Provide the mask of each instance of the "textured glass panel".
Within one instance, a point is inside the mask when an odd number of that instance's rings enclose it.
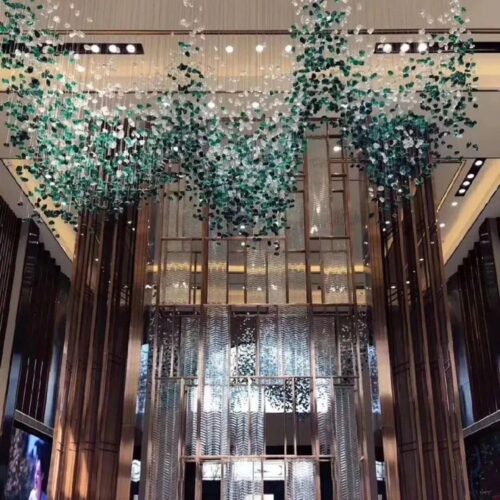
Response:
[[[276,313],[272,314],[264,315],[259,316],[260,355],[260,368],[262,376],[277,376],[283,373],[282,346],[281,339],[279,335],[277,319]]]
[[[179,462],[177,441],[181,430],[180,414],[179,409],[181,405],[180,381],[166,379],[160,384],[153,410],[154,419],[152,447],[152,462],[151,466],[153,477],[150,485],[149,496],[150,500],[161,498],[176,498],[179,475]]]
[[[353,387],[345,386],[335,386],[335,418],[337,450],[337,460],[339,488],[340,498],[352,500],[360,498],[360,467],[358,453],[358,445],[356,421],[354,394]]]
[[[301,253],[288,253],[288,281],[289,303],[297,303],[302,304],[306,303],[306,279],[305,256]]]
[[[242,318],[233,316],[231,324],[231,375],[236,376],[240,375],[245,376],[252,376],[256,374],[256,368],[257,364],[256,355],[257,345],[256,338],[255,317],[251,316],[246,316]]]
[[[310,235],[314,237],[321,236],[330,236],[332,233],[332,221],[330,207],[330,187],[326,146],[326,142],[322,140],[309,141],[308,161],[309,183],[309,206],[311,222],[310,225]]]
[[[228,454],[228,402],[230,362],[230,343],[228,313],[227,307],[207,307],[206,327],[204,344],[205,354],[205,381],[202,406],[201,427],[201,437],[204,447],[204,455],[223,455]]]
[[[179,236],[178,227],[178,210],[179,202],[177,198],[173,197],[170,200],[167,196],[165,199],[164,211],[163,224],[163,237],[167,238],[174,238]]]
[[[181,367],[180,372],[182,376],[197,376],[197,369],[199,349],[199,341],[201,333],[200,328],[200,316],[188,316],[181,318],[181,325],[182,329],[181,338],[181,356],[180,363]]]
[[[250,440],[249,455],[261,455],[265,454],[264,436],[265,426],[265,406],[264,389],[260,384],[258,385],[253,385],[248,387],[250,402],[250,433],[249,431]]]
[[[304,239],[305,235],[304,230],[304,208],[303,193],[299,192],[292,194],[294,206],[287,211],[287,248],[290,250],[304,250],[305,246]]]
[[[317,397],[317,410],[318,436],[320,451],[320,455],[333,455],[333,450],[334,436],[332,406],[333,408],[332,380],[328,378],[319,378],[316,383]]]
[[[201,221],[193,216],[195,212],[194,203],[194,198],[190,201],[190,193],[186,193],[180,201],[180,216],[182,219],[182,237],[192,237],[196,238],[201,236],[202,229],[202,225]]]
[[[354,327],[354,319],[351,317],[338,317],[339,331],[340,368],[341,374],[345,376],[352,376],[356,375],[355,350],[355,340],[356,342]]]
[[[229,353],[230,345],[229,324],[228,311],[226,307],[207,307],[206,312],[205,351],[205,381],[229,383]]]
[[[286,496],[287,500],[310,500],[314,498],[316,494],[315,481],[315,469],[313,461],[305,461],[288,461],[286,464]]]
[[[283,375],[292,376],[310,376],[310,349],[308,316],[307,307],[283,307],[278,309],[279,319],[279,330],[281,345],[283,346],[284,366],[284,371]]]
[[[224,500],[261,500],[263,492],[262,469],[261,463],[257,461],[234,461],[224,465],[223,496]]]
[[[208,275],[208,304],[225,304],[227,300],[226,298],[227,294],[227,241],[209,241],[209,248]]]
[[[285,252],[281,251],[278,255],[275,255],[273,249],[268,249],[268,291],[269,303],[277,305],[286,303],[286,275],[285,270],[286,266],[285,259]]]
[[[337,345],[335,331],[335,317],[323,315],[321,316],[313,316],[313,338],[315,347],[316,365],[316,376],[329,377],[337,374]]]
[[[266,253],[263,242],[258,241],[251,244],[250,248],[247,249],[247,303],[266,303]]]
[[[185,406],[186,410],[185,433],[185,456],[195,456],[196,454],[197,438],[196,440],[197,432],[198,411],[197,407],[198,399],[198,386],[187,386],[185,392],[185,399],[186,397]]]
[[[230,445],[231,455],[259,455],[264,453],[264,419],[263,396],[261,389],[257,386],[247,385],[235,385],[231,387],[230,410]]]
[[[249,408],[250,404],[247,387],[239,385],[230,387],[230,415],[229,419],[230,437],[230,451],[231,455],[249,455]]]
[[[162,305],[171,304],[189,304],[190,289],[191,259],[190,242],[170,241],[162,243],[162,255],[160,285],[160,302]]]
[[[345,202],[344,193],[340,192],[335,192],[330,194],[331,207],[331,211],[333,215],[333,227],[332,236],[346,236]],[[344,185],[343,181],[336,183],[334,189],[344,189]]]
[[[160,309],[157,314],[157,329],[156,333],[157,337],[157,356],[158,363],[157,367],[158,371],[157,375],[161,377],[173,377],[178,375],[179,345],[180,338],[179,337],[178,325],[175,317],[169,312]]]
[[[326,304],[351,303],[351,296],[349,286],[349,275],[351,271],[349,268],[350,263],[348,256],[347,241],[341,240],[339,241],[335,240],[333,241],[323,241],[321,257],[322,261],[322,270],[323,274],[322,278]]]

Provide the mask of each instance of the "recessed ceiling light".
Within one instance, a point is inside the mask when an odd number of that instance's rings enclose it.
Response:
[[[459,194],[464,194],[466,191],[466,189],[464,188],[462,188],[458,190]]]
[[[440,223],[439,226],[441,228],[443,228],[447,225],[444,223]]]
[[[101,52],[101,49],[99,45],[95,44],[92,44],[90,48],[91,51],[96,54]]]
[[[255,47],[256,52],[261,53],[263,52],[265,47],[263,46],[265,45],[259,44]]]
[[[290,53],[294,50],[293,49],[292,45],[286,45],[285,50],[285,52]]]
[[[393,49],[392,44],[388,43],[385,43],[382,48],[383,52],[387,54],[392,52]]]
[[[337,153],[342,151],[342,149],[341,145],[337,144],[335,146],[334,144],[333,151]]]
[[[113,44],[112,44],[108,46],[108,51],[111,53],[115,54],[120,53],[120,49],[117,45]]]
[[[474,165],[479,167],[483,165],[484,163],[484,161],[482,160],[476,160],[474,164]]]
[[[456,207],[458,204],[458,202],[457,201],[453,201],[451,204],[452,207]]]
[[[211,109],[214,109],[215,107],[215,103],[213,101],[209,101],[211,102],[208,102],[207,107]]]
[[[475,174],[473,173],[469,173],[467,176],[468,179],[473,179],[475,176]]]
[[[400,50],[401,53],[407,53],[410,49],[410,45],[406,42],[401,45]]]
[[[259,102],[255,101],[251,103],[251,105],[253,109],[259,109],[260,105]]]
[[[468,186],[472,183],[471,182],[467,180],[463,182],[462,185],[464,186]]]
[[[428,44],[425,42],[420,42],[417,48],[418,52],[422,53],[428,50]]]
[[[234,47],[230,45],[227,45],[225,48],[226,53],[230,54],[234,52]]]
[[[128,44],[126,47],[126,51],[131,54],[135,53],[136,51],[136,46],[133,44]]]

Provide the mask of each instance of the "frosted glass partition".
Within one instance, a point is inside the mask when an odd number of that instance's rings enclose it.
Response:
[[[223,500],[267,500],[268,483],[273,483],[287,500],[355,500],[368,497],[361,492],[360,465],[362,447],[358,445],[358,423],[369,421],[360,412],[371,411],[372,403],[368,391],[359,391],[358,373],[368,373],[368,359],[366,317],[361,321],[359,298],[363,296],[364,266],[358,260],[364,232],[359,210],[352,212],[351,195],[358,203],[367,196],[338,151],[339,138],[332,136],[331,127],[321,126],[309,141],[307,155],[287,217],[287,228],[278,233],[252,238],[240,233],[246,229],[239,227],[221,239],[208,220],[200,221],[192,217],[196,210],[182,182],[169,188],[156,222],[148,270],[152,285],[148,294],[150,351],[145,415],[148,445],[143,452],[143,477],[147,479],[145,499],[192,500],[219,498]],[[356,364],[367,363],[363,371]]]
[[[223,495],[220,499],[239,498],[262,494],[264,472],[269,464],[281,459],[284,468],[282,479],[287,499],[312,499],[318,494],[315,477],[323,460],[331,464],[335,490],[342,493],[338,499],[360,499],[360,463],[356,409],[356,350],[359,339],[355,334],[359,317],[351,311],[341,309],[317,315],[305,306],[275,306],[251,313],[236,310],[224,305],[210,305],[189,312],[175,307],[160,309],[151,325],[151,335],[154,339],[151,360],[149,425],[153,439],[147,464],[151,485],[147,499],[167,498],[180,500],[189,463],[202,468],[204,463],[210,463]]]
[[[360,275],[364,273],[362,245],[364,230],[360,216],[360,204],[367,196],[356,170],[348,167],[335,147],[340,140],[331,136],[331,128],[326,127],[327,135],[316,134],[309,141],[303,170],[297,177],[297,191],[291,194],[292,202],[286,217],[287,226],[277,234],[268,234],[255,239],[242,233],[248,228],[235,227],[231,234],[221,239],[216,230],[210,228],[210,220],[198,220],[191,193],[185,191],[184,181],[169,187],[163,202],[161,229],[155,238],[162,243],[161,257],[158,262],[160,303],[167,305],[232,304],[356,304],[357,298],[364,300],[364,290],[356,290],[356,283],[363,285],[366,281]]]

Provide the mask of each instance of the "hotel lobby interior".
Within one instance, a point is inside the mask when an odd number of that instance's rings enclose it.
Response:
[[[491,0],[0,0],[0,500],[500,500],[500,3]]]

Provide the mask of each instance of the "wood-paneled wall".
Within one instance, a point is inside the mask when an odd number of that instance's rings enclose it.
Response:
[[[132,354],[128,349],[134,281],[134,264],[145,273],[145,255],[144,248],[147,243],[146,222],[143,209],[138,216],[136,211],[128,210],[118,217],[87,215],[81,217],[74,267],[59,404],[59,412],[54,434],[54,448],[50,485],[50,497],[56,499],[115,499],[116,492],[122,430],[124,393],[127,379],[127,355],[139,361],[140,351]],[[142,315],[142,307],[133,309]],[[130,461],[126,474],[130,474]]]
[[[384,361],[390,364],[390,386],[388,391],[393,396],[382,398],[382,413],[389,413],[389,423],[392,417],[395,423],[395,436],[384,436],[396,443],[396,454],[385,459],[398,464],[400,495],[403,499],[456,500],[469,499],[457,381],[446,301],[446,295],[439,233],[436,223],[432,184],[428,182],[417,190],[411,200],[389,202],[383,207],[372,206],[371,229],[372,244],[381,246],[374,253],[373,265],[374,319],[389,351]],[[381,237],[379,242],[373,235],[378,233]]]
[[[2,494],[5,481],[11,441],[18,412],[32,421],[50,428],[53,423],[54,413],[54,401],[57,390],[57,379],[59,351],[57,345],[64,333],[65,314],[69,283],[69,279],[62,273],[60,268],[40,241],[39,229],[33,221],[25,220],[22,224],[20,243],[15,268],[17,287],[15,300],[16,306],[11,309],[9,319],[10,341],[3,358],[6,390],[0,442],[0,490]]]
[[[20,226],[20,222],[4,200],[0,197],[0,360],[2,353],[6,327],[9,311],[12,281],[14,273]]]
[[[467,418],[467,426],[483,418],[500,409],[500,234],[500,218],[495,219],[486,219],[480,228],[477,241],[448,283],[448,296],[451,309],[456,361],[460,369],[460,380],[463,411]]]

